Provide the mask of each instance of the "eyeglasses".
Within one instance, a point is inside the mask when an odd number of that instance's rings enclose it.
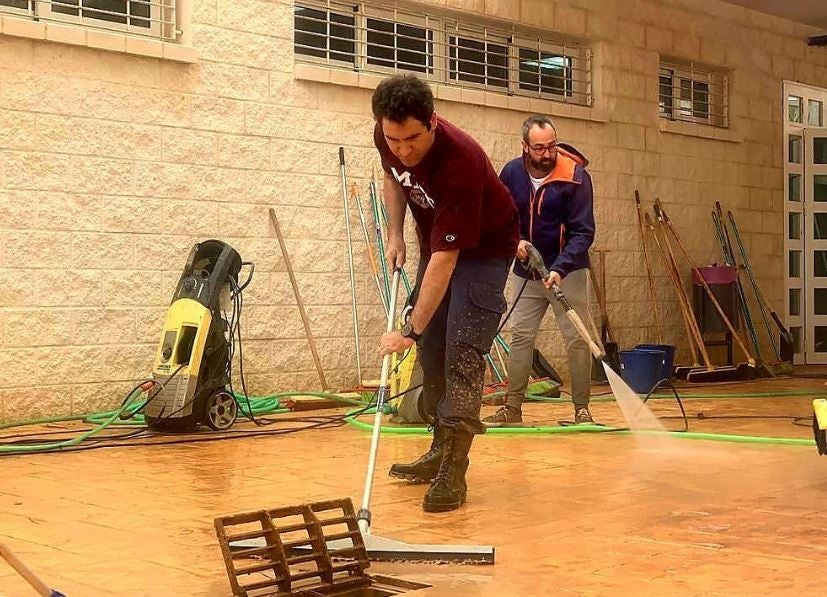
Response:
[[[544,155],[547,151],[550,155],[556,150],[559,142],[555,141],[547,145],[535,145],[529,146],[530,150],[539,155]]]

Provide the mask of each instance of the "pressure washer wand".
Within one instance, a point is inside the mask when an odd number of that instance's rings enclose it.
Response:
[[[563,307],[568,318],[578,333],[588,346],[590,351],[595,358],[606,363],[606,356],[599,346],[595,343],[581,319],[560,289],[558,284],[552,283],[552,292],[554,297]],[[524,264],[526,268],[535,272],[545,281],[549,278],[550,273],[546,266],[540,253],[532,244],[528,243],[526,247],[527,253],[527,258]]]

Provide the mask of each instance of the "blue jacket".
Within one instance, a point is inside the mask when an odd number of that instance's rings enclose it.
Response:
[[[508,188],[517,206],[520,219],[520,236],[522,240],[527,240],[539,250],[549,270],[558,272],[563,277],[573,271],[588,267],[589,263],[588,251],[594,239],[595,225],[593,210],[593,192],[591,178],[585,168],[589,161],[571,145],[561,143],[558,148],[556,165],[534,194],[523,156],[513,159],[505,165],[499,177]],[[515,260],[514,273],[525,278],[537,278],[534,274],[526,271],[519,260]]]

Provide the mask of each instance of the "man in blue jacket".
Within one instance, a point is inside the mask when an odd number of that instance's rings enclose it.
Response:
[[[520,426],[522,422],[521,408],[528,382],[537,332],[550,304],[566,345],[570,373],[575,424],[593,423],[589,408],[591,369],[591,356],[588,348],[566,316],[560,304],[554,299],[550,287],[555,281],[582,319],[588,317],[588,252],[594,238],[593,192],[591,178],[585,168],[589,161],[572,146],[559,143],[555,126],[549,117],[534,115],[525,120],[522,129],[522,155],[507,163],[500,174],[500,178],[510,191],[517,206],[520,218],[520,238],[512,278],[516,303],[511,319],[513,332],[508,367],[509,383],[505,406],[482,422],[488,426]],[[527,271],[519,261],[527,259],[526,246],[528,242],[538,248],[551,275],[544,283],[532,272]]]

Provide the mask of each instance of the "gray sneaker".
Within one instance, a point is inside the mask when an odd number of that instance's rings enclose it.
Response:
[[[588,407],[581,407],[575,409],[575,425],[586,424],[594,424],[594,421]]]
[[[506,406],[503,406],[494,414],[483,419],[482,422],[486,427],[522,427],[522,417],[520,411]]]

